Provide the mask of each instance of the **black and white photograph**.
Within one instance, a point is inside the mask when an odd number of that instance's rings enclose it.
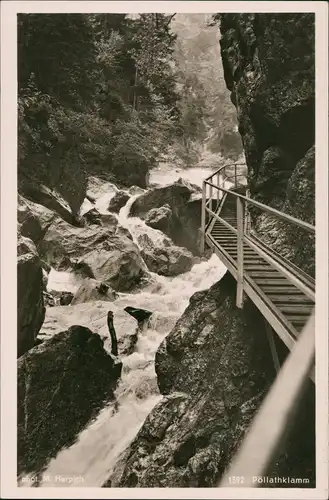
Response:
[[[322,58],[318,38],[328,20],[328,4],[318,2],[30,2],[2,2],[2,59],[8,55],[5,35],[15,42],[12,59],[2,69],[2,98],[1,141],[5,151],[1,160],[2,282],[2,388],[13,402],[2,429],[2,460],[13,466],[7,477],[5,498],[121,498],[156,498],[158,489],[166,498],[224,498],[272,498],[328,498],[328,370],[326,352],[328,348],[327,287],[328,276],[327,221],[328,158],[319,156],[327,151],[328,79],[318,68],[328,50],[328,39],[324,37]],[[17,3],[14,17],[6,25],[5,8]],[[10,442],[9,424],[17,436]],[[14,101],[8,112],[9,90]],[[9,89],[9,71],[15,77]]]

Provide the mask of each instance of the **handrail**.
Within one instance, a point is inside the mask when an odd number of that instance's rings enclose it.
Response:
[[[312,225],[304,221],[302,221],[294,217],[279,211],[262,203],[256,201],[250,198],[245,197],[245,196],[215,185],[205,180],[204,183],[214,188],[234,196],[244,200],[246,202],[272,214],[277,216],[279,218],[286,220],[291,223],[303,228],[312,233],[315,233],[315,226]]]
[[[315,356],[315,317],[314,312],[304,328],[291,352],[279,372],[277,377],[254,419],[250,430],[244,440],[241,448],[233,460],[231,465],[218,484],[219,487],[235,486],[240,487],[256,487],[260,484],[257,479],[265,476],[278,454],[287,437],[287,426],[289,431],[300,406],[308,377],[312,369]],[[240,478],[244,477],[244,482],[233,482],[233,478]]]
[[[227,164],[223,165],[220,167],[218,169],[205,179],[206,180],[207,180],[218,174],[222,169],[223,171],[226,167],[237,166],[243,166],[247,168],[247,165],[244,163],[229,163],[231,164]]]

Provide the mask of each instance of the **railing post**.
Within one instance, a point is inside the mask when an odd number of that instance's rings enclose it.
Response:
[[[202,200],[201,221],[201,233],[200,248],[200,252],[203,256],[205,249],[205,237],[206,217],[206,184],[207,183],[203,182],[202,195]]]
[[[246,201],[245,208],[245,225],[244,231],[247,236],[250,232],[250,216],[249,209],[249,205]],[[246,197],[249,198],[250,198],[250,191],[248,187],[246,190]]]
[[[237,188],[237,166],[235,162],[234,166],[235,174],[235,188]]]
[[[209,207],[212,212],[213,210],[213,189],[212,185],[210,186],[209,185],[210,195],[210,200]],[[211,178],[211,184],[214,184],[213,183],[213,178]],[[210,214],[211,219],[212,218],[212,214]]]
[[[218,188],[217,191],[217,203],[216,210],[218,209],[219,201],[220,190]],[[219,188],[220,184],[220,176],[218,172],[217,174],[217,185]]]
[[[243,251],[244,236],[243,211],[243,201],[238,197],[236,198],[237,222],[237,285],[236,304],[238,308],[243,308],[243,272],[244,274],[243,263],[244,258]]]

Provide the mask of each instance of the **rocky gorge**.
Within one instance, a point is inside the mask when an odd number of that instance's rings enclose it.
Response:
[[[126,185],[93,174],[71,183],[70,189],[22,184],[18,200],[18,325],[17,340],[18,362],[18,479],[47,473],[52,479],[64,470],[69,475],[81,475],[84,479],[82,486],[121,487],[214,487],[237,451],[275,376],[263,318],[248,299],[242,311],[235,307],[236,282],[214,254],[199,254],[201,190],[194,182],[193,169],[182,169],[174,179],[165,167],[157,178],[156,170],[150,172],[150,180],[135,186],[136,176]],[[313,20],[311,15],[286,15],[285,24],[275,14],[220,14],[221,50],[226,83],[237,111],[240,132],[244,147],[252,196],[304,220],[314,223],[314,69]],[[314,478],[314,389],[310,386],[304,414],[298,419],[293,435],[270,474]],[[287,227],[255,212],[251,214],[258,235],[310,273],[314,273],[314,243],[302,235],[292,235]],[[119,353],[115,354],[107,323],[108,311],[112,311]],[[36,482],[35,487],[59,486],[51,480],[47,484]],[[199,177],[200,183],[212,170],[204,168]],[[74,184],[80,185],[74,199]],[[300,135],[300,122],[306,124]],[[293,237],[301,242],[292,246]]]

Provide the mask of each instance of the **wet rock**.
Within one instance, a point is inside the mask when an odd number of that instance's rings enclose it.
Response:
[[[147,225],[155,229],[157,229],[167,233],[169,232],[169,228],[170,222],[172,215],[172,211],[167,203],[165,206],[158,208],[151,209],[147,214],[145,221]]]
[[[17,250],[17,309],[17,354],[20,356],[29,349],[34,346],[35,339],[42,325],[45,314],[45,308],[43,300],[43,279],[41,263],[35,246],[32,240],[19,236]]]
[[[58,302],[52,293],[45,291],[44,290],[43,295],[44,305],[48,307],[54,307],[59,304],[58,303]]]
[[[61,332],[78,323],[94,332],[97,332],[104,341],[104,346],[107,352],[111,354],[111,343],[107,323],[107,315],[109,310],[113,311],[114,317],[114,326],[116,333],[118,345],[119,356],[125,356],[132,353],[137,342],[138,338],[139,329],[137,320],[114,304],[103,300],[94,300],[83,303],[71,304],[68,306],[60,306],[47,308],[45,319],[40,332],[38,338],[42,340],[48,339]]]
[[[105,282],[114,289],[118,291],[128,291],[138,284],[147,271],[138,249],[134,242],[121,232],[115,216],[110,216],[107,220],[107,224],[100,226],[92,225],[81,228],[74,227],[58,217],[52,222],[39,245],[39,251],[42,258],[50,265],[58,270],[73,269],[75,273],[79,269],[84,276]]]
[[[138,195],[145,193],[145,189],[142,188],[138,186],[134,185],[129,188],[128,191],[131,196]]]
[[[174,241],[175,244],[185,247],[194,253],[198,254],[199,250],[199,230],[201,218],[201,192],[200,188],[181,179],[168,186],[150,189],[145,193],[137,198],[131,206],[130,215],[140,217],[144,220],[158,216],[167,214],[168,218],[168,224],[163,226],[161,230]],[[153,209],[161,209],[161,212],[152,212],[150,217],[149,212]],[[169,218],[168,206],[171,211],[171,215]]]
[[[102,341],[98,335],[81,326],[72,327],[43,342],[19,358],[17,367],[18,371],[18,473],[39,471],[62,447],[72,445],[79,433],[113,395],[113,391],[121,369],[104,349]]]
[[[242,441],[269,385],[275,376],[263,321],[257,310],[247,301],[243,310],[237,309],[235,304],[236,282],[227,272],[222,280],[209,289],[195,294],[188,307],[171,332],[162,343],[157,351],[155,364],[160,392],[166,396],[149,414],[138,434],[119,461],[110,477],[113,487],[214,487],[230,462],[235,451]]]
[[[118,294],[113,290],[105,283],[90,278],[86,278],[83,282],[75,294],[71,302],[72,305],[85,302],[97,300],[107,301],[112,302],[118,298]]]
[[[124,207],[130,198],[129,194],[124,191],[118,191],[110,201],[109,204],[108,209],[110,212],[114,212],[118,213],[122,207]]]
[[[164,239],[164,246],[159,247],[154,244],[147,234],[143,234],[138,237],[138,243],[142,248],[141,255],[145,262],[149,270],[155,272],[160,275],[167,276],[176,276],[190,270],[194,263],[194,258],[191,252],[184,248],[173,245],[169,240]]]
[[[134,318],[136,319],[139,324],[143,323],[145,321],[150,318],[150,317],[153,313],[149,311],[143,309],[131,307],[132,306],[126,306],[124,310]]]
[[[46,292],[47,289],[48,279],[48,274],[44,268],[42,266],[42,279],[43,288]],[[42,265],[42,263],[40,264]]]
[[[74,296],[75,295],[71,292],[62,292],[60,296],[59,302],[61,306],[65,306],[70,304],[71,303]]]
[[[95,279],[104,281],[112,287],[115,291],[125,292],[129,291],[140,284],[142,278],[148,272],[142,259],[137,246],[132,241],[125,237],[121,236],[112,239],[104,244],[102,253],[98,250],[93,250],[82,257],[81,261],[91,267]]]
[[[82,217],[88,224],[91,224],[102,225],[101,219],[99,211],[95,208],[93,208],[84,213]]]
[[[99,212],[96,208],[92,208],[83,215],[82,218],[87,224],[95,225],[112,227],[113,226],[117,226],[118,224],[117,218],[112,214],[103,214]]]

